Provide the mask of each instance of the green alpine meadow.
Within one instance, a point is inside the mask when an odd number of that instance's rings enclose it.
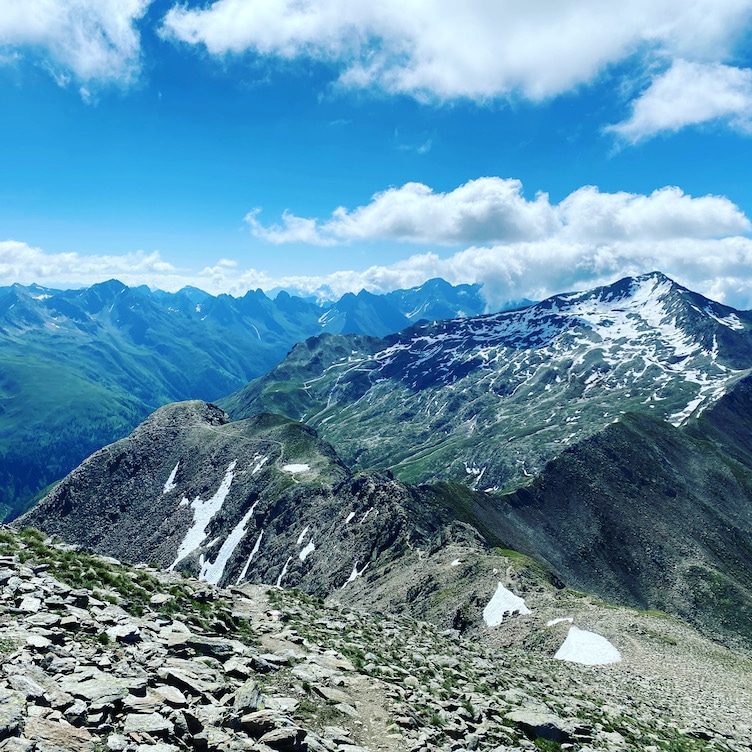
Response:
[[[593,1],[435,0],[0,0],[0,752],[752,752],[752,181],[752,0]]]

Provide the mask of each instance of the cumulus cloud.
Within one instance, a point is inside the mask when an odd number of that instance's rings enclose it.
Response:
[[[532,202],[524,198],[520,180],[490,177],[473,180],[449,192],[437,194],[427,185],[413,182],[375,194],[370,203],[351,210],[339,206],[325,221],[299,217],[285,211],[281,224],[266,226],[260,222],[258,209],[246,217],[254,236],[273,243],[306,242],[318,245],[331,245],[345,241],[383,239],[421,243],[454,244],[518,239],[544,236],[553,230],[556,220],[547,196],[540,193]]]
[[[395,263],[314,275],[277,275],[245,266],[235,258],[221,258],[201,269],[178,268],[155,252],[100,256],[48,252],[17,241],[0,242],[0,284],[18,282],[70,287],[85,285],[115,277],[130,285],[144,284],[173,291],[190,284],[215,294],[225,292],[241,296],[249,289],[285,288],[330,299],[363,289],[376,292],[416,286],[435,276],[453,283],[481,283],[490,306],[522,298],[540,299],[555,293],[609,283],[622,276],[661,270],[690,288],[737,307],[752,308],[752,223],[732,201],[722,196],[693,197],[672,186],[648,194],[604,193],[592,185],[580,188],[555,205],[545,193],[526,200],[520,181],[483,177],[445,193],[436,193],[427,186],[413,183],[376,194],[370,203],[352,210],[338,209],[324,222],[284,215],[280,226],[260,226],[257,212],[247,218],[257,234],[274,242],[331,244],[363,240],[399,241],[454,246],[443,253],[419,252]]]
[[[30,55],[41,62],[62,86],[74,80],[81,88],[82,96],[87,97],[91,95],[88,83],[129,83],[138,72],[140,59],[140,39],[136,24],[144,15],[152,0],[0,0],[0,48],[13,51],[13,61]]]
[[[246,214],[245,220],[255,236],[273,244],[298,243],[321,246],[336,244],[336,239],[325,237],[319,230],[316,219],[298,217],[287,211],[283,212],[280,223],[267,226],[263,225],[259,219],[261,208],[255,208]]]
[[[479,100],[518,94],[535,101],[557,95],[591,81],[609,66],[636,54],[721,60],[728,55],[752,12],[749,0],[632,0],[626,3],[610,3],[600,0],[536,3],[514,0],[504,2],[433,0],[282,0],[274,3],[243,0],[218,0],[198,9],[176,4],[164,17],[163,34],[189,44],[200,45],[216,56],[247,53],[284,59],[304,58],[328,61],[337,66],[342,85],[360,88],[376,87],[387,92],[444,100],[464,97]]]
[[[631,114],[626,120],[606,128],[630,143],[635,143],[661,133],[674,132],[686,127],[715,121],[719,121],[744,132],[752,131],[752,69],[735,67],[717,63],[709,64],[678,60],[668,70],[657,76],[632,104]]]
[[[591,185],[575,191],[558,204],[552,204],[547,194],[541,193],[531,200],[525,198],[521,181],[496,177],[485,177],[470,181],[448,192],[436,192],[422,183],[410,183],[375,194],[369,203],[350,210],[340,206],[326,219],[304,218],[285,211],[279,224],[265,225],[259,220],[260,210],[256,209],[245,217],[254,236],[274,244],[301,243],[324,246],[353,241],[386,240],[424,244],[459,245],[529,241],[558,237],[570,240],[662,239],[682,237],[709,238],[747,232],[752,226],[749,220],[733,202],[722,196],[691,197],[675,186],[664,188],[647,195],[625,193],[603,193]]]
[[[677,187],[666,187],[645,195],[623,192],[603,193],[593,186],[588,186],[571,193],[555,208],[560,222],[559,234],[565,238],[583,241],[641,240],[656,241],[677,238],[717,238],[750,231],[752,224],[738,206],[724,196],[709,195],[698,197],[690,196]]]

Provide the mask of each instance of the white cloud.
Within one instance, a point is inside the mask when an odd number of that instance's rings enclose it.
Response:
[[[570,240],[595,241],[623,239],[662,239],[682,237],[707,238],[747,232],[752,228],[749,220],[733,202],[722,196],[692,197],[673,187],[662,188],[647,196],[623,192],[608,194],[590,186],[575,191],[558,204],[552,204],[547,194],[539,193],[532,201],[524,198],[522,182],[515,179],[485,177],[470,181],[448,192],[440,193],[421,183],[410,183],[375,194],[369,203],[350,210],[340,206],[326,220],[299,217],[289,212],[284,213],[280,224],[266,226],[260,222],[258,208],[245,217],[256,237],[275,244],[302,243],[322,246],[354,241],[386,240],[426,244],[458,245],[528,241],[559,237]]]
[[[284,212],[281,225],[264,226],[258,219],[258,209],[246,217],[255,236],[273,243],[305,242],[317,245],[332,245],[346,241],[383,239],[421,243],[457,244],[503,240],[507,241],[545,236],[553,230],[556,220],[546,194],[540,194],[531,202],[522,196],[522,184],[519,180],[490,177],[473,180],[449,192],[437,193],[422,183],[408,183],[398,188],[390,188],[374,195],[370,203],[351,210],[339,206],[324,222]]]
[[[149,280],[178,274],[175,267],[161,259],[158,253],[137,252],[119,255],[86,255],[70,252],[53,254],[19,241],[0,241],[0,284],[11,284],[16,282],[27,284],[35,282],[50,286],[70,286],[87,285],[116,277],[129,284],[149,283]]]
[[[711,195],[692,197],[676,187],[666,187],[645,195],[624,192],[602,193],[594,186],[588,186],[571,193],[556,208],[560,223],[560,235],[566,238],[583,241],[646,240],[656,241],[677,238],[716,238],[751,231],[752,223],[740,209],[726,197]]]
[[[265,226],[257,219],[261,212],[261,208],[255,208],[245,215],[245,219],[255,236],[273,244],[300,243],[322,246],[336,244],[334,239],[324,237],[319,231],[316,220],[296,216],[287,211],[283,212],[280,224]]]
[[[654,78],[646,90],[633,102],[631,114],[628,119],[607,129],[632,144],[660,133],[677,131],[685,127],[716,121],[720,121],[745,132],[752,130],[752,69],[735,67],[716,63],[708,64],[677,60],[668,70]]]
[[[246,53],[283,59],[306,58],[333,62],[338,68],[342,85],[359,88],[376,87],[388,92],[442,100],[466,97],[477,100],[519,94],[534,101],[554,96],[591,81],[607,68],[635,54],[721,61],[728,56],[752,12],[750,0],[633,0],[617,3],[589,0],[546,2],[469,0],[459,3],[452,0],[286,0],[277,1],[218,0],[198,9],[176,4],[164,17],[163,34],[184,42],[203,46],[215,56]]]
[[[13,60],[30,54],[41,61],[60,85],[65,85],[73,79],[79,84],[83,98],[91,97],[91,92],[86,83],[129,83],[138,71],[140,59],[140,40],[136,23],[144,14],[151,0],[0,0],[0,48],[13,49]]]
[[[173,291],[190,284],[214,293],[244,294],[248,289],[286,288],[330,298],[365,289],[376,292],[415,286],[437,275],[454,284],[480,282],[491,306],[511,299],[532,298],[609,283],[622,276],[660,270],[692,289],[737,307],[752,308],[752,223],[734,203],[722,196],[691,197],[677,188],[663,188],[645,196],[623,192],[608,194],[590,186],[575,191],[558,204],[551,204],[545,193],[526,201],[519,181],[484,177],[441,195],[415,183],[378,194],[370,204],[351,211],[340,209],[322,224],[313,219],[299,222],[289,214],[280,228],[260,228],[272,236],[297,233],[297,242],[341,242],[343,238],[358,240],[379,239],[462,244],[446,255],[426,251],[389,265],[375,265],[363,270],[347,269],[316,275],[275,275],[245,266],[236,259],[223,258],[201,269],[178,268],[155,252],[102,256],[47,252],[17,241],[0,242],[0,285],[15,282],[71,287],[85,285],[115,277],[130,285],[144,284]]]

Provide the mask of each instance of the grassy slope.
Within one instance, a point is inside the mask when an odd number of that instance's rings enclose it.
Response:
[[[700,435],[691,436],[663,422],[644,416],[630,415],[598,435],[570,449],[548,464],[543,473],[529,486],[507,496],[484,512],[499,525],[513,518],[527,525],[527,543],[517,545],[528,552],[541,554],[569,584],[615,600],[674,613],[711,630],[718,628],[742,635],[752,643],[752,469],[732,458],[726,449]]]
[[[19,500],[32,500],[35,493],[64,475],[84,456],[124,434],[143,414],[146,407],[124,389],[116,389],[92,382],[76,368],[31,355],[11,357],[5,352],[0,370],[0,518],[12,510],[20,511]]]

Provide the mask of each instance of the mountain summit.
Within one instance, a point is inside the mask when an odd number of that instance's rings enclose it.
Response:
[[[752,368],[752,317],[687,290],[657,271],[584,292],[561,294],[521,310],[418,325],[382,340],[320,336],[297,346],[283,363],[222,403],[236,419],[267,409],[315,425],[347,461],[363,467],[391,468],[403,479],[413,481],[452,479],[471,483],[477,489],[496,491],[522,484],[566,447],[596,432],[628,412],[647,412],[679,426],[700,414]]]

